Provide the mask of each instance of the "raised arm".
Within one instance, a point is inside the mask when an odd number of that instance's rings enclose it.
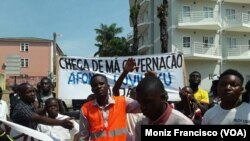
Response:
[[[183,110],[185,111],[183,111],[185,115],[189,117],[189,118],[192,117],[193,113],[192,109],[191,108],[189,94],[185,91],[184,87],[183,89],[179,88],[179,95],[181,98],[181,103],[183,106]]]
[[[133,71],[136,67],[136,64],[134,60],[132,59],[134,58],[129,58],[126,63],[124,69],[122,73],[119,77],[114,86],[112,90],[114,96],[118,96],[120,95],[119,90],[121,86],[124,79],[128,73]]]

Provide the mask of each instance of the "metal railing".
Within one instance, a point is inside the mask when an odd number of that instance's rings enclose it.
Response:
[[[219,16],[218,11],[195,11],[191,12],[181,13],[178,18],[178,22],[181,23],[188,23],[203,22],[203,21],[206,22],[210,21],[211,23],[211,21],[215,22],[219,22]]]
[[[249,24],[250,27],[250,14],[246,13],[239,13],[237,14],[229,15],[224,18],[224,20],[226,23],[225,22],[225,27],[228,28],[240,26],[242,26],[242,24]]]
[[[211,56],[220,56],[219,45],[205,43],[199,42],[189,42],[191,43],[186,43],[184,44],[186,45],[182,44],[178,47],[179,51],[183,52],[185,54],[192,55],[197,54]],[[188,45],[191,47],[185,47],[183,46],[188,46]]]
[[[227,46],[226,45],[227,49],[227,57],[236,56],[240,56],[244,54],[245,53],[250,52],[250,45],[236,45],[235,47],[231,47],[231,48]]]

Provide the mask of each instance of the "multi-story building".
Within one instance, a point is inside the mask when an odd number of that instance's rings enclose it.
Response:
[[[18,84],[25,82],[28,82],[34,85],[36,85],[38,81],[40,81],[41,77],[48,76],[49,74],[53,74],[54,64],[54,47],[53,49],[54,43],[55,45],[54,40],[43,39],[39,38],[0,38],[0,86],[4,88],[8,88],[16,82]],[[7,63],[7,59],[12,57],[13,56],[17,58],[20,57],[20,69],[19,74],[9,74],[6,64]],[[56,54],[58,55],[62,55],[63,53],[57,44],[56,50]]]
[[[223,71],[230,68],[239,70],[243,75],[246,81],[250,80],[250,20],[250,0],[168,0],[168,15],[167,19],[168,23],[168,48],[169,52],[176,52],[180,51],[184,54],[187,71],[186,75],[195,70],[201,72],[202,78],[202,82],[200,86],[209,91],[211,84],[211,80],[214,75],[218,75]],[[159,54],[161,50],[159,19],[157,17],[157,7],[162,4],[162,0],[137,0],[141,7],[138,18],[138,25],[139,37],[140,35],[138,54]],[[130,0],[130,7],[132,7],[136,0]],[[128,36],[128,40],[132,40],[132,36]]]

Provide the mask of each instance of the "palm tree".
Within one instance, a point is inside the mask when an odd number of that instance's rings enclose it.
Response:
[[[116,37],[110,41],[110,46],[113,47],[109,50],[110,56],[129,56],[130,54],[129,49],[129,45],[126,38],[124,37]]]
[[[164,53],[168,52],[168,38],[167,27],[167,23],[166,16],[168,16],[167,9],[168,11],[168,2],[167,0],[163,0],[163,4],[162,4],[158,7],[157,8],[157,16],[160,20],[159,27],[160,25],[160,32],[161,48],[161,52]]]
[[[95,29],[95,30],[97,34],[96,39],[97,43],[95,45],[99,48],[97,52],[93,55],[96,56],[96,55],[103,56],[109,56],[109,51],[111,47],[109,44],[109,43],[112,39],[116,37],[116,35],[122,32],[122,28],[120,27],[116,27],[116,24],[114,23],[109,26],[102,24],[101,24],[99,29]]]
[[[134,7],[133,5],[130,9],[130,17],[132,21],[133,25],[133,40],[132,51],[132,55],[137,55],[138,53],[139,42],[138,33],[138,16],[140,8],[140,6],[141,5],[137,4],[137,0],[135,0],[135,2]]]

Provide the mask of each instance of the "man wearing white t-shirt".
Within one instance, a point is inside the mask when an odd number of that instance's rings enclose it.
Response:
[[[244,78],[243,77],[238,71],[231,69],[227,69],[229,70],[224,71],[220,76],[217,89],[218,94],[221,99],[221,103],[217,105],[208,110],[203,117],[202,122],[203,125],[217,125],[221,124],[226,125],[243,124],[250,125],[250,104],[246,103],[241,103],[239,99],[241,95],[242,95]]]

